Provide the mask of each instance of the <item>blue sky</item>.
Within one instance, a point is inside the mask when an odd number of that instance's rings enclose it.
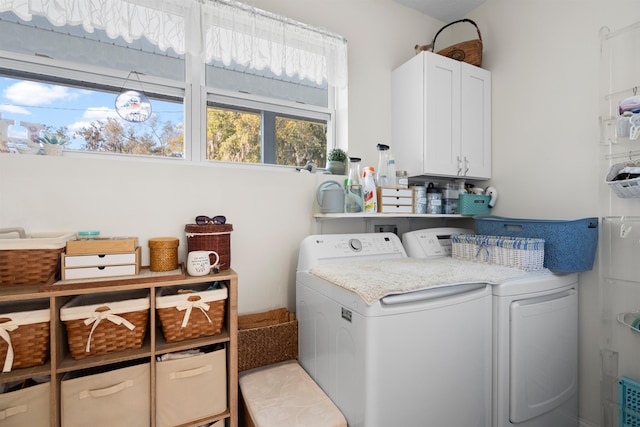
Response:
[[[120,119],[115,110],[115,101],[117,94],[40,83],[38,82],[5,78],[0,78],[0,114],[2,119],[15,120],[15,125],[9,127],[9,138],[26,138],[27,133],[25,128],[20,126],[20,122],[37,123],[51,126],[56,129],[62,126],[67,126],[69,133],[68,137],[72,139],[73,132],[79,130],[93,122],[104,120],[109,117]],[[162,101],[151,100],[153,110],[152,114],[157,115],[162,122],[170,120],[175,124],[180,124],[184,121],[182,106]],[[81,141],[75,140],[68,148],[80,148]],[[130,123],[131,125],[142,128],[146,127],[145,123]]]

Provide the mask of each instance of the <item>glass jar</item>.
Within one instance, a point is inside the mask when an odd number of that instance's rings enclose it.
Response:
[[[433,183],[429,183],[426,190],[427,206],[427,214],[442,214],[442,194],[439,189]]]
[[[360,165],[361,159],[356,157],[350,157],[349,170],[348,177],[346,181],[345,210],[346,213],[354,213],[363,212],[363,190],[360,178],[361,174],[360,169]]]

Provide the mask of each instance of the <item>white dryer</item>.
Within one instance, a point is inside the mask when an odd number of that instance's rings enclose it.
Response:
[[[493,298],[492,343],[493,352],[492,359],[493,418],[492,425],[498,427],[572,427],[578,426],[577,405],[578,369],[578,285],[577,274],[555,274],[546,270],[541,272],[532,272],[521,278],[508,280],[491,286]],[[424,248],[434,244],[442,246],[444,251],[450,254],[450,235],[457,232],[474,234],[472,230],[448,229],[427,229],[409,232],[402,236],[408,257],[425,258],[431,257],[431,251]]]
[[[493,357],[494,367],[493,396],[493,426],[498,427],[574,427],[578,425],[578,287],[577,274],[561,274],[545,273],[506,282],[492,287],[494,307]]]

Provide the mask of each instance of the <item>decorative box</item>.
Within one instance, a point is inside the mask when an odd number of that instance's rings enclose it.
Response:
[[[413,213],[413,189],[388,188],[378,187],[377,191],[378,213]]]
[[[124,253],[90,254],[82,255],[73,255],[63,254],[62,259],[62,280],[87,279],[101,278],[123,276],[130,276],[139,274],[140,264],[140,246],[132,252]]]
[[[66,255],[81,255],[104,254],[108,254],[134,252],[138,246],[138,237],[114,237],[112,238],[98,238],[74,240],[68,241],[66,245]]]

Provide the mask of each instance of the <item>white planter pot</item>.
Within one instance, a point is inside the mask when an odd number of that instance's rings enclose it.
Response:
[[[44,144],[44,147],[45,155],[50,155],[61,156],[63,151],[63,147],[62,145],[52,144]]]

